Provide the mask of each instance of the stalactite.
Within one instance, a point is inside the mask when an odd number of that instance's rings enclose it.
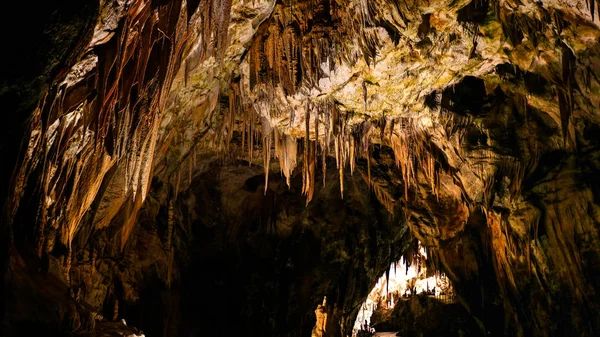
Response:
[[[369,188],[374,194],[376,198],[380,203],[380,204],[384,206],[389,213],[393,215],[394,213],[395,201],[394,197],[387,191],[388,186],[382,185],[376,181],[372,180],[367,176],[360,170],[359,171],[365,183],[369,184]]]
[[[385,273],[386,279],[386,295],[385,293],[386,299],[388,295],[389,297],[389,292],[390,274],[390,269],[388,268]]]
[[[315,169],[316,147],[316,140],[312,141],[310,138],[310,106],[307,106],[305,116],[305,135],[304,139],[303,172],[303,188],[302,193],[307,197],[306,202],[307,206],[312,199],[314,193]],[[316,120],[315,123],[317,125],[318,122]],[[318,118],[316,115],[314,119]]]
[[[244,111],[242,113],[242,127],[241,138],[242,136],[241,145],[241,150],[243,154],[245,151],[246,136],[247,130],[247,120],[248,110],[247,112],[245,108]]]
[[[225,145],[226,153],[230,153],[230,144],[233,137],[233,134],[236,116],[236,112],[237,102],[238,98],[235,89],[236,85],[231,85],[232,89],[228,96],[229,104],[229,109],[227,119],[227,124],[226,140]]]
[[[319,136],[319,121],[320,111],[318,106],[315,113],[315,120],[314,118],[315,127],[314,125],[315,131],[315,141],[317,144],[320,137]],[[315,146],[316,148],[316,145]]]
[[[325,187],[326,181],[327,166],[326,159],[327,154],[326,149],[327,145],[326,145],[322,143],[321,146],[321,161],[323,181],[322,180],[323,186],[324,187]]]
[[[367,183],[370,190],[372,186],[371,171],[371,148],[370,145],[367,151],[367,163],[368,177],[368,181]]]
[[[274,134],[273,129],[270,125],[268,120],[263,117],[262,125],[263,127],[263,149],[264,161],[265,183],[264,194],[266,195],[268,189],[269,175],[269,171],[271,155],[271,140],[275,137],[271,134]]]
[[[367,102],[368,94],[367,88],[365,80],[363,80],[362,83],[363,105],[364,103],[364,113],[367,114],[368,108]]]
[[[249,129],[248,137],[249,139],[249,159],[248,157],[249,166],[253,165],[252,164],[253,157],[254,139],[253,134],[254,130],[253,126],[254,122],[254,118],[252,117],[250,118]]]
[[[305,109],[305,135],[303,139],[303,157],[302,180],[302,194],[305,195],[308,193],[309,183],[308,171],[309,159],[309,145],[310,141],[309,137],[310,129],[310,116],[309,109],[308,105]]]
[[[342,164],[340,164],[338,165],[339,171],[340,189],[341,197],[343,200],[344,192],[344,173],[343,168],[344,168]],[[337,141],[336,144],[337,146]],[[340,150],[341,152],[341,149]]]
[[[309,184],[307,193],[306,206],[313,198],[315,186],[315,176],[317,156],[317,147],[319,136],[319,124],[318,109],[315,109],[315,121],[314,119],[315,127],[315,140],[309,140],[309,152],[308,175],[308,184]],[[308,120],[307,126],[310,126],[310,120]],[[308,135],[310,138],[310,129]]]
[[[350,137],[350,138],[348,141],[349,146],[348,147],[349,155],[349,159],[351,174],[355,173],[354,172],[355,164],[355,141],[354,137]]]
[[[284,157],[284,136],[286,135],[282,135],[277,127],[273,127],[273,137],[274,153],[275,157],[279,159],[280,167],[280,173],[282,173],[285,177],[285,171],[284,164],[285,166]],[[286,178],[286,182],[287,184],[287,180]],[[289,183],[288,186],[289,188]]]
[[[331,114],[329,106],[329,102],[325,102],[325,109],[326,113],[324,115],[324,139],[321,145],[322,163],[323,185],[325,188],[326,180],[326,174],[327,166],[326,159],[328,155],[330,143],[331,126],[331,122],[330,116]]]
[[[339,137],[335,137],[334,140],[334,149],[336,161],[336,167],[339,169],[341,167],[340,158],[340,150]]]
[[[306,206],[312,200],[314,192],[315,184],[315,174],[316,152],[316,141],[309,141],[309,153],[308,160],[309,158],[308,169],[308,189],[306,195],[307,197],[306,202]]]
[[[430,182],[431,189],[433,194],[437,196],[435,181],[436,183],[435,174],[435,162],[433,157],[431,154],[427,153],[428,167],[428,174]]]
[[[394,133],[392,136],[391,141],[392,148],[394,152],[395,157],[397,166],[401,169],[404,182],[404,194],[405,200],[408,200],[408,193],[409,187],[411,183],[410,176],[410,166],[412,166],[410,162],[411,158],[408,149],[407,142],[401,139],[404,137],[398,134]]]
[[[119,300],[115,298],[114,302],[113,309],[112,321],[115,322],[117,321],[119,312]]]
[[[72,264],[72,253],[71,240],[69,240],[66,255],[65,254],[64,273],[65,279],[68,285],[72,284],[71,283],[71,279],[70,275]]]
[[[290,178],[293,171],[296,166],[297,160],[297,142],[295,137],[284,134],[281,134],[277,128],[274,128],[275,150],[275,155],[279,160],[280,165],[280,169],[283,174],[286,178],[286,183],[290,188]]]
[[[501,216],[493,211],[484,210],[487,220],[487,224],[491,233],[491,245],[494,256],[493,260],[496,273],[502,293],[507,295],[506,282],[514,289],[516,289],[516,283],[512,272],[513,268],[510,263],[510,259],[507,255],[512,253],[509,247],[508,241],[510,241],[510,239],[502,228]]]
[[[195,146],[192,151],[192,165],[195,169],[197,162],[197,151]]]
[[[575,146],[576,144],[573,133],[569,130],[572,127],[571,118],[574,109],[573,88],[576,83],[574,77],[575,61],[576,61],[572,51],[563,42],[561,49],[562,75],[562,80],[564,88],[559,89],[559,108],[561,119],[561,125],[565,144],[569,143],[570,146]]]

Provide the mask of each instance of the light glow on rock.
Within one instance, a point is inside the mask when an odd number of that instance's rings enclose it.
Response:
[[[425,263],[427,256],[425,248],[419,243],[418,256],[412,264],[407,267],[407,262],[404,257],[390,265],[388,277],[385,272],[379,279],[369,294],[358,313],[351,335],[356,336],[361,327],[370,329],[371,319],[373,312],[380,306],[389,309],[393,309],[397,303],[399,298],[406,297],[423,293],[427,293],[432,296],[447,295],[451,295],[453,291],[449,282],[445,275],[436,273],[432,276],[427,277],[427,269]]]

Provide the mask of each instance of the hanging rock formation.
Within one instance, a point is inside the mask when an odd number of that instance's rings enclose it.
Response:
[[[187,0],[101,0],[25,5],[1,22],[12,51],[1,64],[0,103],[8,119],[2,125],[0,194],[2,202],[2,334],[9,336],[41,334],[80,335],[140,334],[140,328],[149,336],[210,335],[309,336],[315,325],[315,308],[327,296],[323,336],[350,335],[359,307],[390,262],[415,256],[418,239],[426,248],[430,268],[448,275],[462,307],[484,336],[596,336],[600,330],[600,240],[598,229],[600,218],[600,5],[596,1],[470,0],[399,1],[387,0]]]

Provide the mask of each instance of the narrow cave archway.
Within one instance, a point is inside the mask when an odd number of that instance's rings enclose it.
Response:
[[[397,333],[404,337],[419,332],[424,334],[441,333],[449,336],[453,334],[458,335],[460,330],[467,335],[474,335],[477,331],[468,331],[468,326],[461,326],[458,321],[455,327],[443,326],[443,311],[450,312],[458,302],[456,298],[450,281],[444,273],[435,269],[431,262],[428,263],[426,249],[417,241],[417,251],[409,252],[411,255],[392,263],[389,268],[377,281],[362,304],[355,321],[352,332],[352,336],[367,336],[371,333],[380,332]],[[428,318],[434,311],[439,311],[440,317]],[[422,325],[426,321],[430,321],[430,326]]]

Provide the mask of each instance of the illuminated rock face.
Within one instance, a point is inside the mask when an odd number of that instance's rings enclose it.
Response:
[[[446,276],[434,270],[427,269],[427,256],[425,248],[420,245],[417,253],[411,257],[412,264],[408,264],[405,259],[392,263],[386,273],[380,277],[375,286],[371,290],[369,294],[359,310],[352,332],[355,337],[359,330],[370,330],[374,324],[371,318],[376,310],[385,313],[389,316],[398,302],[419,295],[428,296],[448,302],[452,302],[454,298],[454,294],[451,286]],[[381,317],[378,321],[382,321]]]
[[[324,298],[323,303],[318,305],[315,311],[316,322],[311,334],[311,337],[321,337],[325,335],[327,324],[327,317],[326,298]]]
[[[3,201],[1,257],[5,273],[3,321],[13,322],[7,335],[34,334],[53,327],[62,333],[113,330],[112,323],[124,317],[156,335],[204,331],[193,323],[198,303],[223,301],[212,290],[233,291],[227,299],[236,305],[218,304],[220,312],[234,309],[231,319],[249,335],[309,335],[314,327],[315,309],[327,295],[325,336],[349,335],[362,302],[392,261],[415,255],[418,240],[427,248],[429,268],[446,274],[461,304],[486,334],[511,336],[596,335],[599,329],[599,239],[600,92],[598,3],[594,1],[528,1],[491,0],[455,1],[244,0],[176,1],[102,1],[21,6],[26,17],[1,20],[10,36],[7,45],[23,45],[1,65],[0,102],[7,119],[2,125],[0,197]],[[247,276],[230,283],[227,264],[244,267]],[[261,301],[273,292],[260,288],[266,284],[279,291],[275,301]],[[39,317],[32,321],[27,312],[39,306]],[[217,314],[199,322],[234,323],[216,320]],[[207,323],[203,328],[215,333],[219,328]]]

